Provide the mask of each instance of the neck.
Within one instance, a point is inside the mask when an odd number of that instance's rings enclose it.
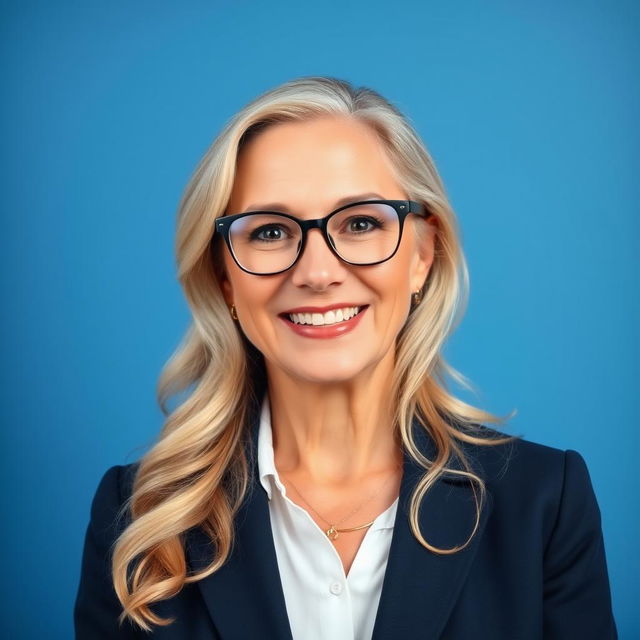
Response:
[[[402,455],[399,440],[392,432],[393,418],[390,397],[392,366],[379,366],[347,383],[317,383],[291,379],[281,371],[268,371],[268,385],[275,463],[278,470],[286,475],[303,478],[317,485],[338,486],[359,481],[373,474],[385,474],[402,463]]]

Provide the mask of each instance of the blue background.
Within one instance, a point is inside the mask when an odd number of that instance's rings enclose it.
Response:
[[[225,121],[257,93],[299,75],[331,74],[381,91],[410,117],[433,154],[458,215],[472,279],[468,314],[446,350],[451,362],[477,385],[477,396],[458,390],[464,398],[496,413],[519,410],[507,429],[543,444],[579,450],[586,459],[601,508],[616,618],[622,638],[640,638],[637,610],[639,517],[637,492],[639,343],[638,246],[640,4],[636,2],[340,2],[315,4],[296,2],[3,2],[0,35],[3,87],[1,144],[3,345],[2,390],[2,636],[14,638],[68,638],[90,502],[101,475],[111,465],[136,460],[155,438],[163,420],[154,400],[157,375],[188,326],[188,310],[176,279],[173,249],[176,205],[192,170]]]

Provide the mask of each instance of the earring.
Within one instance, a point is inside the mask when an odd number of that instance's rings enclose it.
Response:
[[[421,290],[418,290],[412,294],[412,305],[415,306],[419,305],[422,300],[422,295],[423,295]]]
[[[235,305],[232,304],[229,308],[231,315],[232,319],[234,320],[238,320],[238,318]]]

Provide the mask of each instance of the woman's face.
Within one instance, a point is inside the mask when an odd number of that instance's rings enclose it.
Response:
[[[419,248],[414,231],[416,216],[408,215],[398,252],[388,261],[373,266],[354,266],[344,263],[332,253],[318,229],[310,230],[303,254],[292,268],[280,274],[265,276],[248,274],[238,267],[224,246],[225,277],[222,286],[227,305],[235,304],[242,331],[264,356],[269,373],[276,368],[291,378],[319,383],[343,382],[373,371],[381,362],[392,363],[396,338],[409,315],[411,294],[423,285],[433,259],[433,234],[429,233]],[[254,137],[243,149],[238,160],[236,178],[226,213],[232,214],[253,210],[279,210],[303,219],[320,218],[337,208],[340,202],[373,199],[409,199],[396,180],[382,143],[369,127],[351,118],[321,117],[312,120],[272,125]],[[320,312],[358,306],[362,309],[356,318],[317,328],[293,323],[288,315],[293,309]]]

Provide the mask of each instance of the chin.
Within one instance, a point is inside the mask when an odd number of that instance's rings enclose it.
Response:
[[[347,383],[354,380],[363,374],[370,372],[375,362],[361,357],[357,359],[346,357],[337,357],[333,354],[327,354],[323,357],[320,353],[318,357],[308,357],[302,362],[288,363],[284,366],[278,365],[290,377],[305,382],[319,384],[334,384]]]

